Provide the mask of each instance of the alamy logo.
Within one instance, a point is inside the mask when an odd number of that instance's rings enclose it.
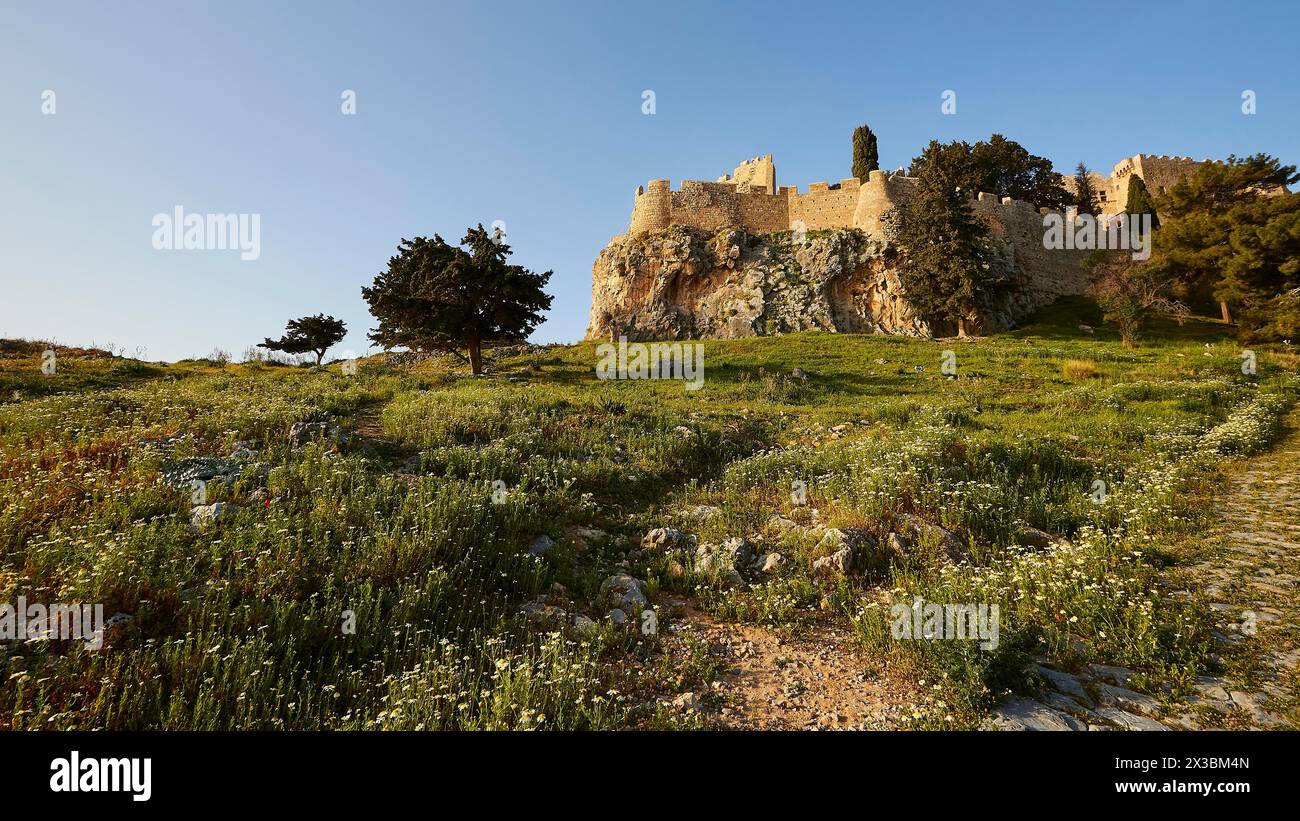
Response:
[[[185,213],[183,207],[178,205],[172,214],[160,213],[154,216],[151,224],[155,229],[152,239],[153,247],[157,250],[239,250],[241,260],[250,261],[260,258],[260,214],[213,214]]]
[[[891,635],[896,640],[979,640],[981,650],[995,650],[999,643],[999,627],[1000,621],[999,604],[948,604],[926,603],[922,597],[916,597],[910,606],[905,603],[894,604],[890,609]]]
[[[611,343],[603,343],[597,347],[596,375],[601,380],[619,379],[634,380],[647,379],[676,379],[685,381],[685,390],[697,390],[704,385],[704,352],[702,343],[628,343],[626,336],[620,336],[617,346]]]
[[[1043,216],[1044,233],[1043,247],[1048,250],[1132,250],[1132,259],[1138,261],[1149,259],[1151,253],[1152,219],[1150,214],[1105,216],[1097,218],[1088,213],[1076,214],[1071,210],[1064,214],[1053,212]]]
[[[38,603],[28,604],[24,596],[19,595],[16,604],[0,603],[0,641],[21,641],[47,639],[74,640],[85,640],[92,650],[98,650],[103,646],[104,622],[104,605],[53,604],[48,606]]]
[[[148,801],[151,796],[151,758],[81,758],[78,751],[73,750],[67,758],[55,758],[51,763],[50,791],[55,792],[126,792],[132,794],[132,800],[138,802]]]

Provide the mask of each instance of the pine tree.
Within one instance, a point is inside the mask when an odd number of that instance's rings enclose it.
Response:
[[[853,152],[852,173],[854,177],[864,182],[868,179],[870,171],[879,169],[877,138],[867,125],[861,125],[853,131]]]
[[[1080,162],[1076,167],[1075,180],[1075,204],[1080,214],[1087,213],[1096,217],[1100,211],[1099,200],[1091,179],[1089,170],[1084,163]]]
[[[362,294],[380,325],[368,337],[385,348],[403,346],[418,350],[438,350],[453,353],[468,361],[473,374],[482,374],[482,350],[486,345],[524,340],[541,321],[553,298],[542,291],[553,272],[539,274],[505,261],[512,251],[499,237],[491,234],[480,225],[469,230],[458,247],[450,245],[439,236],[402,241],[387,270],[376,276],[372,287],[362,287]]]

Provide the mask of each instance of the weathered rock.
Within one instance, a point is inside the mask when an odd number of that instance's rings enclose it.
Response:
[[[775,575],[785,566],[787,562],[784,556],[779,553],[774,552],[759,556],[756,562],[759,572],[770,575]]]
[[[696,545],[696,537],[675,529],[662,527],[650,530],[643,538],[641,544],[643,549],[659,551],[682,550],[694,549]]]
[[[1156,721],[1136,715],[1114,707],[1102,707],[1097,709],[1096,714],[1126,730],[1139,731],[1167,731],[1171,729]]]
[[[293,424],[290,429],[288,436],[290,443],[295,446],[302,446],[319,438],[336,447],[346,444],[348,440],[346,433],[335,423],[324,421],[301,421]]]
[[[700,699],[694,692],[688,692],[679,696],[673,700],[672,705],[675,708],[684,711],[692,711],[698,709],[700,705]]]
[[[214,482],[231,482],[242,473],[245,463],[237,459],[216,457],[187,457],[176,461],[164,463],[160,470],[160,476],[165,483],[177,487],[188,487],[193,481]]]
[[[1159,702],[1150,696],[1123,688],[1107,684],[1102,684],[1098,687],[1099,699],[1102,705],[1118,707],[1126,711],[1141,713],[1147,715],[1160,715],[1160,709]]]
[[[699,545],[696,552],[695,568],[697,573],[718,578],[731,587],[743,586],[745,582],[744,576],[746,572],[752,572],[751,568],[755,555],[752,545],[745,539],[738,537],[732,537],[720,544],[706,543]]]
[[[1038,665],[1034,665],[1034,670],[1047,681],[1052,688],[1071,697],[1085,705],[1092,706],[1093,700],[1084,688],[1079,678],[1067,673]]]
[[[214,523],[231,518],[240,508],[232,503],[218,502],[213,504],[196,506],[191,511],[190,523],[194,528],[202,528]]]
[[[801,527],[798,523],[788,518],[778,514],[775,514],[766,521],[766,528],[779,534],[783,534]]]
[[[1127,668],[1093,663],[1087,666],[1086,671],[1094,677],[1121,686],[1126,686],[1133,675],[1133,671]]]
[[[600,588],[600,597],[613,607],[624,612],[637,613],[646,608],[649,603],[644,593],[646,583],[627,574],[617,574],[605,579]]]
[[[556,546],[556,542],[548,535],[542,534],[532,541],[528,547],[528,553],[532,556],[540,558],[548,553]]]
[[[899,519],[899,525],[913,547],[918,543],[932,543],[938,545],[942,560],[952,563],[959,563],[967,557],[968,553],[966,544],[954,534],[915,515],[903,514]]]
[[[560,607],[548,604],[543,600],[536,600],[525,604],[520,607],[518,612],[523,615],[533,624],[560,626],[566,621],[567,613]]]
[[[607,613],[607,617],[617,626],[624,626],[627,622],[627,615],[622,609],[616,608],[611,610]]]
[[[1024,525],[1016,535],[1016,542],[1021,545],[1043,550],[1062,539],[1040,529]]]
[[[1085,723],[1067,714],[1031,699],[1016,698],[999,705],[981,725],[981,729],[992,730],[1031,731],[1084,731],[1088,727]]]
[[[579,634],[585,636],[591,636],[598,632],[598,627],[595,621],[584,615],[579,614],[574,616],[573,623],[574,630]]]
[[[838,550],[834,553],[814,560],[812,567],[812,572],[815,577],[822,578],[829,578],[848,575],[852,569],[852,554],[850,549],[846,547]]]
[[[625,336],[632,341],[697,338],[740,338],[803,330],[821,330],[860,333],[878,332],[928,335],[928,327],[914,318],[902,295],[902,286],[882,244],[855,230],[838,230],[795,246],[724,229],[715,234],[692,228],[674,227],[647,235],[615,237],[599,255],[593,267],[593,303],[587,339],[607,339]]]

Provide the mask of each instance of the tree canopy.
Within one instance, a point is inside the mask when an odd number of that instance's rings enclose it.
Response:
[[[1018,143],[995,133],[989,140],[971,144],[960,141],[944,144],[932,140],[922,154],[911,161],[909,174],[920,177],[928,165],[940,159],[956,178],[956,185],[969,195],[985,192],[1027,201],[1035,206],[1061,209],[1076,202],[1063,185],[1060,176],[1053,169],[1050,160],[1031,154]]]
[[[1277,159],[1262,153],[1243,158],[1229,157],[1226,162],[1201,165],[1194,173],[1182,178],[1154,203],[1163,218],[1149,265],[1153,273],[1193,298],[1218,300],[1225,320],[1232,320],[1232,304],[1252,311],[1300,282],[1300,196],[1284,189],[1300,179],[1293,164],[1284,166]]]
[[[552,297],[542,291],[553,272],[537,273],[507,262],[511,247],[479,225],[469,230],[457,247],[446,243],[441,237],[402,239],[386,271],[377,275],[372,286],[361,290],[379,324],[368,338],[387,349],[405,347],[416,350],[458,353],[464,349],[473,374],[482,374],[482,351],[485,346],[526,339],[551,305]]]
[[[292,354],[315,353],[317,366],[321,363],[324,353],[346,335],[346,326],[343,321],[323,314],[318,314],[289,321],[286,325],[286,334],[277,340],[267,338],[258,347]]]

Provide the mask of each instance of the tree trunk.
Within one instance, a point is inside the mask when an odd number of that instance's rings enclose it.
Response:
[[[1222,318],[1225,323],[1231,324],[1233,321],[1231,311],[1228,302],[1224,301],[1220,301],[1220,306]]]
[[[317,359],[316,360],[316,365],[319,367],[321,364],[323,357],[324,351],[317,351],[316,354]]]
[[[472,374],[479,375],[482,373],[482,367],[481,344],[480,340],[472,339],[468,343],[468,349]]]
[[[959,338],[966,338],[966,321],[964,317],[957,317],[957,334]]]

